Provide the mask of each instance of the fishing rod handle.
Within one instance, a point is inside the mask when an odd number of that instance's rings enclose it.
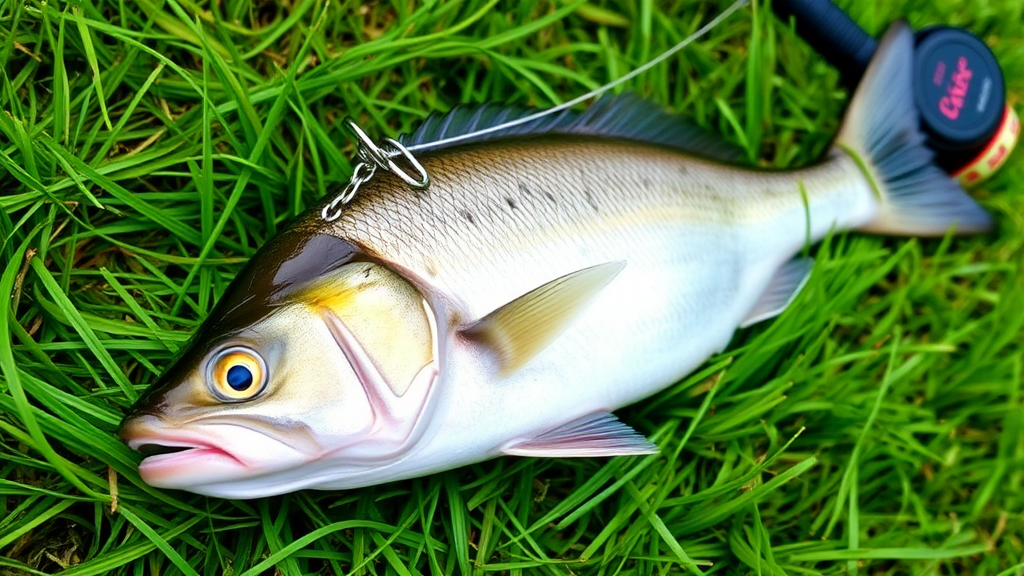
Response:
[[[853,86],[860,79],[877,47],[877,41],[873,38],[830,0],[772,0],[771,5],[773,10],[785,23],[794,18],[797,33],[831,64],[840,70],[845,82]]]

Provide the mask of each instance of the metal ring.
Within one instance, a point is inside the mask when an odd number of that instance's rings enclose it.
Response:
[[[383,149],[374,142],[369,137],[353,119],[347,117],[343,123],[358,139],[357,153],[367,164],[374,165],[394,174],[411,186],[419,188],[425,188],[429,186],[429,177],[426,171],[407,148],[395,139],[387,138],[383,141],[391,149]],[[416,170],[418,178],[411,176],[393,160],[401,155]]]
[[[357,154],[361,161],[355,165],[350,181],[332,201],[322,209],[321,216],[325,221],[332,222],[342,215],[342,206],[347,205],[355,195],[361,185],[373,177],[377,169],[393,173],[404,182],[410,186],[418,188],[428,188],[430,183],[428,173],[409,150],[398,141],[390,138],[385,139],[383,148],[374,143],[352,118],[347,118],[342,122],[357,139]],[[416,171],[415,177],[398,165],[395,161],[400,156]]]
[[[387,158],[386,154],[378,147],[352,118],[346,118],[343,124],[357,137],[357,152],[360,157],[368,163],[383,167],[386,166]]]
[[[399,142],[391,138],[385,138],[384,143],[392,147],[395,153],[388,152],[386,157],[387,163],[386,169],[397,176],[409,185],[418,188],[428,188],[430,183],[429,176],[425,169],[418,161],[408,149]],[[408,163],[418,172],[418,179],[411,176],[397,165],[393,160],[399,156],[403,156]]]

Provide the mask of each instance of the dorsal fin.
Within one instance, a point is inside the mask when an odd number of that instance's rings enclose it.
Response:
[[[430,148],[436,150],[454,146],[512,137],[545,134],[565,134],[624,139],[671,147],[690,154],[731,163],[744,163],[745,155],[739,147],[683,118],[670,113],[660,106],[633,93],[625,93],[621,95],[602,98],[584,112],[568,110],[550,115],[522,124],[453,143]],[[424,121],[414,133],[398,138],[402,144],[409,147],[431,143],[497,125],[533,114],[538,111],[524,108],[486,104],[477,106],[460,106],[445,114],[433,114]]]

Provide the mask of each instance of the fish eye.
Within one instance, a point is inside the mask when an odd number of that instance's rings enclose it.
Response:
[[[227,402],[237,402],[253,399],[262,392],[266,384],[268,375],[265,362],[258,353],[248,347],[236,346],[219,351],[211,360],[208,367],[207,386],[218,399]]]

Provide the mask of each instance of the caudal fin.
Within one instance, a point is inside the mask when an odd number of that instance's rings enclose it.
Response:
[[[836,142],[862,164],[881,200],[881,210],[877,218],[860,229],[866,231],[889,234],[926,236],[943,235],[951,229],[960,234],[984,232],[992,228],[992,218],[956,182],[932,162],[933,152],[924,145],[925,138],[919,128],[919,119],[912,90],[913,36],[905,22],[896,22],[887,32],[854,95]]]

